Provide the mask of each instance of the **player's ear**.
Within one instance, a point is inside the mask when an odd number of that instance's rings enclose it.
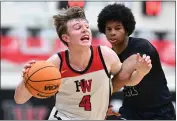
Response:
[[[61,38],[62,36],[62,38],[65,42],[69,42],[69,36],[66,34],[62,34]]]

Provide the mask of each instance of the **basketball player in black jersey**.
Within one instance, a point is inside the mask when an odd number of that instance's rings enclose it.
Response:
[[[124,98],[122,106],[119,110],[119,112],[123,118],[133,120],[150,120],[161,119],[166,120],[164,119],[172,120],[176,119],[175,116],[175,110],[172,103],[171,99],[171,95],[167,86],[167,81],[164,72],[163,72],[161,64],[158,53],[151,43],[147,40],[143,38],[128,37],[134,32],[136,22],[133,15],[130,9],[121,4],[115,3],[104,7],[98,16],[98,28],[100,32],[106,35],[107,39],[112,45],[112,49],[115,51],[122,62],[127,58],[131,56],[134,58],[134,54],[139,53],[144,53],[150,56],[152,61],[152,68],[149,74],[146,75],[139,84],[135,85],[125,85],[123,90],[124,94]],[[118,119],[114,116],[108,116],[107,119]],[[135,63],[133,60],[131,64]]]

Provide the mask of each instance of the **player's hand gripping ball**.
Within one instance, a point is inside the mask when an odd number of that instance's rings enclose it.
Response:
[[[31,67],[29,68],[27,68],[26,72],[23,77],[24,79],[25,86],[28,90],[34,97],[43,99],[46,98],[50,97],[54,95],[58,92],[61,82],[61,75],[58,69],[51,62],[41,61],[36,61],[35,63],[31,64]]]

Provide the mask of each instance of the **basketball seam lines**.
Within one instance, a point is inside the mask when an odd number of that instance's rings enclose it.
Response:
[[[31,90],[27,87],[27,83],[26,82],[26,87],[28,91],[32,94]],[[28,85],[30,86],[29,83]]]
[[[30,67],[27,73],[27,77],[26,80],[27,78],[25,85],[25,87],[29,79],[28,73],[29,73],[30,68],[31,69]]]
[[[34,81],[30,79],[28,79],[32,82],[38,82],[47,81],[51,81],[60,79],[62,78],[58,78],[56,79],[52,79],[46,80]]]
[[[28,77],[26,81],[25,87],[29,90],[29,92],[31,92],[32,95],[32,92],[30,90],[31,89],[28,89],[27,84],[27,82],[29,86],[35,90],[41,93],[48,94],[53,94],[51,93],[45,93],[36,89],[29,84],[28,81],[29,81],[31,76],[33,75],[38,71],[45,68],[50,67],[56,67],[54,66],[48,66],[41,68],[32,73],[30,77],[29,77],[27,72],[27,77]],[[29,71],[31,68],[27,71],[29,72]],[[53,91],[53,93],[54,93],[54,92]]]
[[[54,66],[46,66],[44,67],[39,69],[32,73],[30,77],[28,77],[27,81],[26,82],[29,80],[32,75],[33,75],[38,71],[45,68],[50,67],[56,67]],[[31,68],[30,67],[30,69],[31,69]],[[27,75],[28,75],[28,74],[27,73]]]

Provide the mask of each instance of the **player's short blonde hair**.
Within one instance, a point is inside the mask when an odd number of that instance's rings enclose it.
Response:
[[[57,33],[61,41],[66,45],[67,45],[67,42],[63,41],[61,36],[63,36],[61,35],[67,33],[67,27],[66,25],[69,20],[80,18],[82,19],[86,19],[84,11],[82,8],[75,6],[73,7],[71,7],[67,9],[63,10],[63,12],[57,15],[55,15],[53,16],[54,22],[54,24],[56,28]]]

